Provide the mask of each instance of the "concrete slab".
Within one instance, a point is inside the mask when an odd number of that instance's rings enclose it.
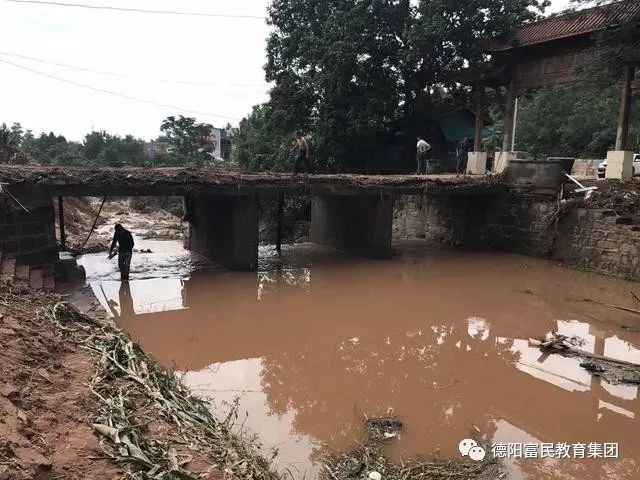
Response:
[[[605,178],[610,179],[614,179],[631,180],[633,177],[633,166],[634,152],[624,151],[609,151],[607,155],[607,164]]]
[[[15,273],[16,259],[11,257],[4,257],[0,266],[0,282],[5,283],[13,283],[15,277]]]
[[[473,175],[483,175],[486,173],[487,161],[487,152],[469,152],[468,155],[467,168],[466,173]]]
[[[16,280],[23,280],[28,281],[29,279],[29,273],[30,269],[29,265],[17,265],[15,269],[15,276]]]
[[[29,286],[33,289],[39,290],[43,289],[44,282],[43,281],[43,273],[41,269],[34,269],[30,270],[29,277]]]
[[[511,160],[516,160],[517,156],[515,152],[506,152],[500,151],[495,153],[495,157],[494,172],[497,173],[501,173],[506,170],[508,165]]]

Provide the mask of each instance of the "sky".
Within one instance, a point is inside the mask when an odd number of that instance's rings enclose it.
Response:
[[[235,125],[250,112],[252,106],[267,101],[269,85],[264,80],[265,47],[269,29],[263,19],[250,17],[264,17],[269,0],[111,0],[68,0],[69,3],[155,10],[172,10],[246,16],[242,18],[163,15],[55,6],[0,0],[0,123],[18,122],[35,133],[54,131],[70,140],[81,140],[87,132],[101,130],[120,135],[130,134],[149,140],[158,136],[161,122],[166,116],[183,114],[221,128],[228,123]],[[568,7],[570,0],[552,0],[551,13]]]

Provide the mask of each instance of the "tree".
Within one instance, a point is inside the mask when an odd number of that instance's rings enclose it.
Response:
[[[103,145],[95,159],[97,163],[106,166],[114,167],[129,166],[144,166],[148,165],[150,160],[144,150],[144,142],[136,139],[132,136],[128,135],[123,138],[118,136],[107,134],[103,132]]]
[[[19,123],[13,123],[11,127],[8,127],[4,122],[0,127],[0,162],[5,163],[11,162],[19,151],[22,139],[23,129]]]
[[[105,131],[95,132],[95,131],[86,135],[83,144],[83,149],[84,155],[88,160],[95,161],[100,153],[105,147],[105,139],[107,135]]]
[[[180,155],[191,157],[195,160],[198,158],[198,151],[206,142],[213,132],[213,126],[208,124],[198,123],[195,118],[179,115],[178,117],[172,116],[167,117],[163,122],[160,129],[164,134],[164,139],[172,145],[174,152]]]
[[[268,104],[253,107],[252,113],[240,122],[239,127],[230,132],[233,144],[232,153],[232,160],[236,162],[242,167],[249,170],[265,170],[282,171],[289,170],[292,166],[292,160],[289,154],[291,136],[287,136],[274,130],[272,120],[272,107]]]
[[[516,140],[517,149],[526,151],[538,157],[557,156],[592,158],[606,158],[606,152],[615,146],[617,118],[619,109],[620,89],[615,83],[605,88],[582,85],[578,89],[574,85],[547,87],[532,91],[520,99]],[[640,120],[634,114],[631,126],[630,139],[634,144],[633,149],[640,150]]]
[[[506,33],[515,26],[535,18],[549,4],[547,0],[422,0],[415,6],[408,0],[274,0],[269,10],[269,22],[273,29],[267,48],[266,79],[275,83],[267,107],[262,112],[265,130],[284,143],[270,141],[261,146],[272,158],[278,156],[295,129],[309,132],[314,144],[315,163],[322,169],[362,169],[356,154],[363,146],[375,145],[381,132],[392,122],[402,121],[410,132],[437,115],[442,104],[465,101],[470,93],[457,82],[461,72],[481,68],[486,59],[482,49],[482,40]],[[256,132],[255,139],[259,140],[262,134]]]

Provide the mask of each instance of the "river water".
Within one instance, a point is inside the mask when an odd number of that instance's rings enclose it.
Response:
[[[618,459],[511,459],[505,461],[509,479],[640,479],[640,398],[637,386],[612,385],[586,372],[576,359],[544,354],[529,346],[528,339],[554,331],[583,338],[585,351],[640,363],[640,334],[622,330],[621,326],[639,324],[638,316],[584,301],[588,299],[633,307],[630,291],[640,292],[638,284],[567,269],[542,260],[504,253],[474,253],[445,249],[422,242],[398,243],[393,261],[361,260],[312,245],[287,246],[279,257],[271,247],[260,249],[260,270],[256,273],[233,273],[214,268],[182,248],[180,241],[137,241],[139,248],[150,248],[154,253],[133,255],[131,282],[120,284],[115,260],[107,261],[104,254],[80,257],[94,294],[122,327],[163,365],[175,369],[198,395],[209,400],[218,415],[225,416],[233,403],[237,404],[238,430],[257,435],[267,449],[277,449],[276,466],[301,478],[317,475],[317,460],[329,452],[347,449],[363,436],[363,416],[399,415],[405,426],[400,438],[390,442],[389,454],[398,459],[435,455],[459,460],[458,443],[473,430],[496,443],[618,443]]]

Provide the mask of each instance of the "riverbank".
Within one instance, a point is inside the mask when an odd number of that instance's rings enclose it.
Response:
[[[144,197],[113,199],[106,199],[102,205],[102,199],[67,197],[64,201],[64,215],[67,250],[74,254],[81,254],[107,252],[113,236],[112,225],[119,222],[142,239],[161,239],[184,240],[186,226],[181,219],[182,204],[180,198],[162,198]],[[59,218],[58,206],[56,203],[56,233],[60,242]],[[94,223],[96,228],[92,231]]]
[[[136,478],[218,479],[222,478],[273,479],[281,478],[270,469],[270,462],[257,453],[258,446],[231,433],[232,416],[225,422],[216,421],[205,403],[193,397],[172,372],[162,369],[124,334],[109,323],[83,315],[56,295],[0,287],[0,370],[3,374],[0,398],[0,478],[17,480],[39,478],[91,479],[120,478],[126,475]]]

